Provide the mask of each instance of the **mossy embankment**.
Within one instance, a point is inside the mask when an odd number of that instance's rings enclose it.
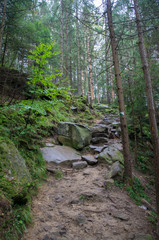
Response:
[[[31,222],[31,208],[32,196],[37,193],[38,186],[46,177],[46,172],[45,163],[39,150],[42,145],[43,147],[43,139],[56,134],[56,127],[59,121],[67,121],[83,123],[90,126],[95,118],[101,117],[99,113],[94,109],[89,107],[85,98],[81,97],[75,98],[72,97],[68,100],[64,99],[48,100],[45,99],[41,100],[37,99],[33,101],[29,99],[27,100],[23,100],[16,104],[7,106],[7,104],[0,109],[0,154],[1,158],[0,167],[0,239],[11,240],[18,239],[25,229],[27,224]],[[70,109],[72,105],[74,109]]]

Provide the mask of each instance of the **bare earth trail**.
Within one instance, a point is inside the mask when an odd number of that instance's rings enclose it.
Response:
[[[72,168],[60,167],[60,168],[63,173],[62,179],[58,179],[55,174],[49,173],[46,181],[40,188],[37,196],[33,200],[32,210],[33,212],[33,224],[26,230],[22,240],[127,240],[131,239],[138,240],[151,240],[149,234],[153,236],[152,227],[147,218],[148,211],[141,208],[134,203],[132,199],[128,196],[127,192],[112,184],[109,188],[105,186],[106,174],[109,170],[105,163],[99,163],[93,166],[88,165],[87,168],[77,170]],[[120,142],[120,138],[116,139],[109,139],[107,145]]]
[[[23,240],[61,240],[106,240],[149,239],[142,236],[145,234],[151,234],[151,227],[147,220],[146,211],[135,205],[133,201],[129,197],[127,193],[114,186],[110,189],[106,190],[104,184],[106,169],[104,165],[100,164],[95,167],[87,167],[86,169],[76,170],[63,168],[64,175],[62,179],[58,179],[54,176],[50,174],[45,184],[40,187],[38,195],[34,198],[32,207],[33,213],[33,226],[30,226],[23,238]]]

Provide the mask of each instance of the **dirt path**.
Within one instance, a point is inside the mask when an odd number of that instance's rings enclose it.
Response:
[[[58,179],[53,175],[49,174],[48,178],[45,184],[41,186],[38,194],[33,201],[32,211],[33,209],[33,226],[30,226],[24,235],[23,240],[65,240],[63,239],[72,240],[126,240],[130,239],[141,240],[149,239],[144,234],[152,234],[150,225],[147,220],[146,211],[138,207],[129,197],[126,192],[119,189],[118,187],[114,186],[109,189],[105,189],[104,183],[105,179],[106,169],[105,165],[100,164],[95,167],[88,167],[85,169],[79,170],[67,169],[63,169],[64,174],[62,178]]]

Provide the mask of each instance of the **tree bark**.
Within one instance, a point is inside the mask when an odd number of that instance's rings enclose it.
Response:
[[[61,57],[60,70],[63,74],[64,57],[64,46],[63,31],[63,0],[60,1],[61,7],[61,18],[60,19],[61,23],[60,21],[61,27],[61,32],[60,33],[61,37],[60,41],[61,55]]]
[[[80,65],[80,56],[79,41],[79,28],[78,13],[78,0],[76,0],[76,37],[77,53],[77,81],[78,91],[78,95],[81,95],[82,90],[81,85],[82,85],[81,80]]]
[[[129,144],[128,129],[127,125],[125,109],[123,92],[121,76],[119,64],[117,48],[117,44],[116,42],[114,29],[112,20],[112,16],[111,1],[109,0],[107,0],[107,7],[108,21],[111,43],[113,58],[115,74],[116,81],[117,87],[118,98],[119,102],[120,120],[121,125],[122,141],[123,146],[124,164],[124,178],[127,179],[131,179],[132,177],[132,170],[130,156]]]
[[[113,103],[115,99],[115,95],[113,83],[113,78],[112,67],[110,67],[110,75],[111,89],[111,95],[112,101]]]
[[[4,0],[3,11],[2,16],[2,20],[0,28],[0,54],[1,56],[2,43],[3,35],[5,24],[5,20],[6,10],[7,4],[7,0]]]
[[[139,48],[142,64],[143,71],[144,75],[146,90],[148,109],[150,125],[151,137],[153,148],[154,155],[155,169],[155,173],[156,179],[155,178],[156,197],[157,212],[158,216],[157,231],[158,237],[159,235],[159,139],[157,125],[155,113],[154,100],[153,101],[152,83],[148,64],[147,55],[144,43],[144,38],[142,28],[140,15],[139,11],[138,0],[133,0],[134,2],[134,6],[136,17],[136,21],[138,34],[139,44]]]
[[[89,79],[90,89],[91,101],[91,105],[94,101],[94,94],[93,79],[92,66],[92,62],[90,50],[90,34],[88,26],[87,29],[87,43],[88,53],[88,57],[89,73]]]
[[[107,69],[107,57],[108,59],[107,54],[107,42],[108,44],[107,37],[107,30],[106,15],[106,0],[103,0],[103,6],[105,6],[104,11],[105,11],[104,18],[104,26],[105,30],[104,28],[105,38],[105,62],[106,76],[105,74],[106,79],[106,83],[107,87],[106,86],[107,92],[107,103],[110,104],[110,99],[109,84],[109,77]]]

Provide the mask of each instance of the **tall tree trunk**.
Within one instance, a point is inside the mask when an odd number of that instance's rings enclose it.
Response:
[[[64,59],[64,41],[63,37],[64,39],[63,34],[63,0],[60,1],[61,7],[61,19],[60,17],[61,24],[60,22],[61,26],[61,32],[60,33],[61,37],[60,41],[61,55],[60,70],[63,74]]]
[[[117,48],[117,44],[116,42],[114,29],[112,19],[111,1],[107,0],[107,6],[108,22],[110,34],[112,51],[113,57],[114,66],[116,82],[117,86],[118,98],[119,102],[120,120],[121,125],[122,141],[123,145],[124,165],[124,177],[127,178],[132,178],[132,170],[130,157],[129,142],[128,133],[128,129],[127,125],[125,109],[123,92],[121,76],[119,64]]]
[[[3,51],[2,55],[2,59],[1,62],[2,66],[4,66],[5,57],[7,46],[8,38],[8,34],[6,34],[6,38],[5,39]]]
[[[88,37],[89,36],[86,36],[85,45],[85,72],[86,86],[86,90],[87,92],[86,93],[89,105],[90,103],[90,91],[88,77],[88,72],[87,68],[88,64],[88,48],[87,47],[88,43],[87,45]]]
[[[109,85],[109,79],[107,67],[107,57],[108,59],[107,54],[107,43],[108,45],[107,36],[107,29],[106,14],[106,0],[103,0],[103,6],[105,6],[104,9],[105,14],[104,15],[104,25],[105,31],[104,29],[105,33],[105,63],[106,75],[105,73],[107,88],[106,88],[107,90],[107,103],[110,104],[110,100]]]
[[[111,94],[112,102],[114,102],[115,98],[115,94],[114,90],[113,86],[114,88],[113,83],[113,78],[112,67],[110,67],[110,75],[111,89]]]
[[[91,105],[94,101],[94,94],[93,79],[92,66],[92,62],[90,48],[90,34],[88,26],[87,28],[87,40],[88,56],[89,72],[89,79],[90,89],[91,101]]]
[[[159,139],[157,126],[155,112],[154,102],[153,98],[152,85],[150,73],[147,59],[147,55],[144,43],[144,39],[142,29],[141,20],[139,11],[138,0],[134,0],[134,5],[136,17],[136,21],[138,33],[139,44],[139,48],[142,64],[142,66],[144,74],[146,89],[147,100],[148,106],[149,119],[150,123],[151,136],[154,154],[155,170],[155,174],[156,178],[155,182],[156,192],[156,196],[157,212],[158,216],[157,233],[159,237]]]
[[[70,26],[71,24],[69,20],[69,31],[68,35],[69,43],[69,73],[70,85],[72,89],[72,52],[71,37],[71,30]]]
[[[2,19],[0,29],[0,54],[1,56],[2,43],[3,35],[5,24],[5,20],[6,10],[7,4],[7,0],[4,0],[3,8]]]
[[[76,0],[76,37],[77,53],[77,77],[78,91],[78,95],[81,95],[82,90],[81,89],[81,84],[82,86],[81,80],[80,65],[80,55],[79,40],[79,28],[78,13],[78,0]]]
[[[65,31],[65,76],[67,79],[69,74],[68,65],[68,23],[69,25],[68,12],[66,8],[65,15],[65,22],[66,26]],[[69,82],[67,84],[69,87]]]

